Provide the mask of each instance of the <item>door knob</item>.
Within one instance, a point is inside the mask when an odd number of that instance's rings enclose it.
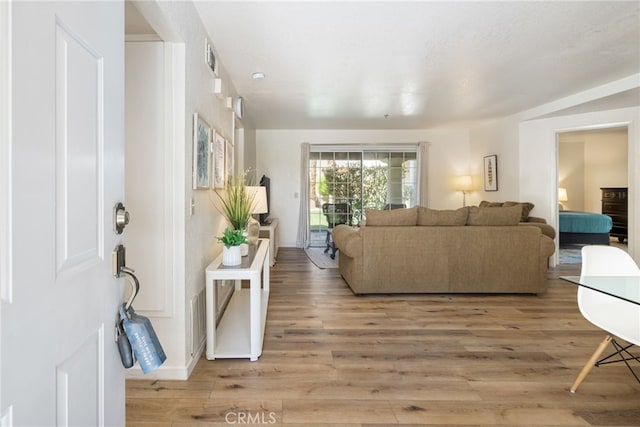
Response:
[[[124,206],[120,201],[114,207],[114,232],[117,234],[121,234],[126,226],[129,222],[129,212],[127,212]]]

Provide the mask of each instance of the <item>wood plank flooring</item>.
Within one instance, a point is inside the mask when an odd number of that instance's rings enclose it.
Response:
[[[605,334],[583,319],[576,305],[576,287],[557,279],[559,275],[579,274],[579,264],[550,270],[551,286],[545,295],[403,295],[354,296],[335,269],[320,270],[307,259],[303,250],[281,247],[276,265],[271,270],[271,291],[263,355],[256,363],[245,360],[200,360],[189,381],[127,380],[127,426],[141,427],[227,426],[231,425],[340,426],[426,425],[454,426],[568,426],[591,425],[640,426],[640,386],[624,366],[611,365],[594,368],[575,394],[568,392],[571,383]]]

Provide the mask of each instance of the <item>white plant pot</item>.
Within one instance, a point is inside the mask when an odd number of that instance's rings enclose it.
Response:
[[[233,266],[240,265],[242,260],[241,251],[240,246],[233,246],[228,248],[225,246],[223,246],[222,264],[225,266]]]

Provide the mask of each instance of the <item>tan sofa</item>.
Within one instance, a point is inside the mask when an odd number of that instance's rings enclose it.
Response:
[[[333,232],[333,239],[339,250],[339,271],[355,294],[390,293],[544,293],[548,286],[547,277],[548,259],[556,249],[552,238],[544,234],[539,226],[520,224],[520,207],[477,207],[446,211],[439,211],[422,207],[384,211],[366,211],[366,224],[358,229],[343,225],[336,227]]]

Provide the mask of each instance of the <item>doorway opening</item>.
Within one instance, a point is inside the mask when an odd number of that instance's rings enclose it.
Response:
[[[627,218],[633,213],[628,212],[627,193],[629,181],[628,159],[629,153],[628,126],[616,126],[605,128],[577,130],[557,133],[558,173],[557,187],[559,216],[559,264],[581,264],[581,248],[586,245],[597,244],[610,244],[628,250]],[[610,197],[618,197],[620,203],[610,204]]]

